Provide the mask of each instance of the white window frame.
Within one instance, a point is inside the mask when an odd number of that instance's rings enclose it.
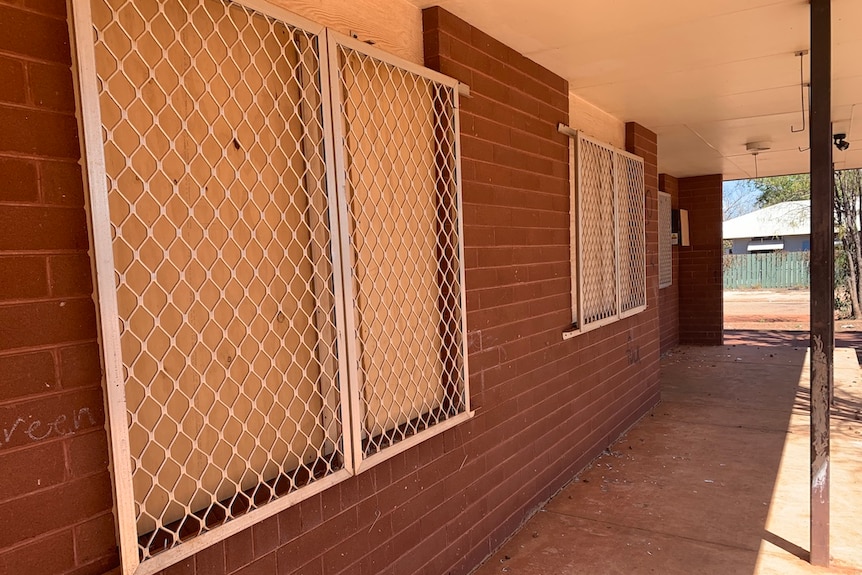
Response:
[[[570,222],[572,298],[572,326],[563,332],[564,340],[637,314],[647,309],[646,286],[646,236],[645,232],[646,214],[646,200],[643,176],[643,158],[613,146],[561,124],[557,130],[570,137]],[[581,220],[586,217],[584,201],[584,188],[589,182],[582,155],[585,142],[611,154],[613,177],[613,215],[612,220],[614,244],[613,259],[608,265],[615,275],[616,287],[615,311],[610,316],[586,323],[584,300],[586,278],[583,249],[585,232]],[[623,254],[621,247],[620,205],[623,194],[629,194],[630,199],[642,202],[644,217],[642,231],[638,240],[641,244],[634,249],[641,249],[643,256],[643,268],[639,267],[641,273],[639,278],[634,279],[640,283],[642,303],[626,310],[622,309],[621,286],[626,279],[631,282],[633,278],[622,278],[620,262]],[[639,165],[641,178],[628,188],[620,175],[622,161],[632,162]]]
[[[463,235],[463,217],[460,155],[459,82],[435,71],[418,66],[361,41],[327,29],[330,58],[335,59],[334,55],[339,45],[372,57],[378,61],[398,67],[451,88],[454,100],[455,178],[457,191],[458,235],[458,256],[461,262],[460,272],[461,345],[464,379],[465,409],[460,413],[415,434],[367,457],[362,447],[363,431],[363,417],[359,369],[357,338],[351,337],[347,338],[348,355],[350,359],[351,407],[351,417],[354,464],[357,474],[473,417],[474,413],[470,409],[466,338],[467,331]],[[341,121],[337,117],[334,124],[335,157],[339,207],[339,214],[348,214],[345,172],[345,146],[340,144],[344,139]],[[337,67],[334,63],[330,66],[333,114],[339,116],[341,108],[341,94],[335,87],[339,85]],[[340,216],[341,254],[350,254],[348,218]],[[350,304],[346,319],[346,329],[351,335],[358,332],[352,307]],[[346,279],[344,286],[344,297],[347,302],[354,302],[353,282]],[[344,278],[352,278],[351,262],[345,256],[342,260]]]
[[[467,88],[453,79],[392,55],[261,0],[229,0],[259,13],[318,36],[320,40],[321,93],[324,109],[327,196],[333,200],[331,209],[340,216],[332,221],[331,236],[338,322],[339,373],[342,378],[342,439],[345,458],[343,468],[163,551],[144,561],[139,560],[135,493],[132,486],[131,455],[126,403],[123,359],[119,341],[118,308],[114,273],[115,267],[97,76],[90,0],[67,0],[70,11],[76,88],[79,102],[85,177],[87,185],[99,319],[99,331],[104,364],[111,462],[122,571],[125,575],[147,575],[158,572],[287,508],[398,454],[473,417],[476,413],[471,409],[467,359],[467,338],[460,152],[459,91]],[[458,414],[414,434],[368,457],[363,457],[359,429],[361,425],[360,393],[357,383],[357,355],[355,338],[348,336],[354,327],[350,260],[346,218],[339,215],[346,213],[344,159],[339,144],[341,137],[332,84],[336,74],[328,59],[334,44],[341,44],[412,73],[432,80],[453,90],[455,209],[457,213],[457,255],[459,259],[460,321],[456,329],[461,334],[460,347],[463,374],[462,407]]]

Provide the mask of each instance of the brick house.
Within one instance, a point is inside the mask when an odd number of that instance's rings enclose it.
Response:
[[[402,2],[329,3],[196,0],[175,3],[99,1],[0,0],[0,228],[0,573],[261,573],[466,573],[481,562],[535,510],[660,400],[659,355],[679,343],[720,344],[722,337],[721,254],[721,172],[659,173],[657,135],[633,117],[624,122],[578,99],[565,79],[446,9]],[[691,246],[660,247],[658,190],[691,214]],[[659,267],[669,266],[672,283],[659,290]]]

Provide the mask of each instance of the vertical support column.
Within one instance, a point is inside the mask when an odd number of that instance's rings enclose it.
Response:
[[[834,326],[833,306],[834,292],[834,250],[832,140],[831,127],[831,19],[830,0],[810,0],[811,50],[810,158],[811,194],[811,341],[810,474],[810,560],[813,565],[828,566],[829,561],[830,413],[829,397],[833,370]]]
[[[714,346],[723,344],[723,291],[722,246],[722,174],[703,175],[678,179],[679,208],[688,210],[690,229],[690,246],[679,246],[679,343],[686,345],[699,345]]]

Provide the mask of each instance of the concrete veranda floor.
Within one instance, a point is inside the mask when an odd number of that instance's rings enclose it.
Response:
[[[474,573],[478,575],[505,573],[522,575],[545,574],[783,574],[862,573],[862,390],[859,367],[853,349],[835,349],[836,406],[832,418],[832,462],[831,569],[817,568],[807,563],[809,513],[808,368],[806,348],[789,346],[729,345],[710,348],[680,347],[662,360],[662,403],[545,506],[515,536]]]

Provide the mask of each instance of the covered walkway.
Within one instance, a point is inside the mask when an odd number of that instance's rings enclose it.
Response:
[[[509,574],[747,574],[862,573],[862,526],[858,514],[862,506],[862,394],[859,367],[853,349],[835,349],[836,404],[832,421],[832,568],[824,569],[807,564],[809,487],[808,353],[805,347],[740,344],[706,348],[680,347],[662,360],[662,403],[533,517],[518,534],[476,571],[475,575]]]

